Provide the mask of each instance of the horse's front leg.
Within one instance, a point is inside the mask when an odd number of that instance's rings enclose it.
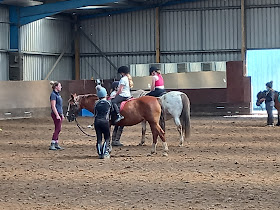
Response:
[[[158,132],[155,126],[151,126],[151,128],[153,139],[152,147],[151,154],[152,154],[156,153],[156,149],[157,143]]]
[[[278,112],[278,121],[276,125],[276,126],[280,126],[280,116]]]
[[[146,126],[146,121],[142,121],[142,138],[140,143],[139,144],[140,146],[144,145],[145,141]]]
[[[164,152],[163,151],[163,156],[167,157],[168,155],[168,147],[165,137],[165,133],[161,128],[159,125],[157,131],[158,131],[158,135],[159,135],[162,141]]]

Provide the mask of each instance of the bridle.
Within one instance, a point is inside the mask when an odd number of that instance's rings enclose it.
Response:
[[[71,111],[71,115],[69,115],[70,111],[70,106],[71,106],[70,102],[68,102],[68,106],[66,114],[66,116],[69,122],[74,121],[75,121],[77,126],[83,134],[84,134],[90,137],[96,137],[85,132],[80,124],[78,123],[77,118],[75,113],[76,113],[75,111]],[[73,102],[72,107],[75,107],[75,110],[77,110],[79,105],[77,101],[76,102],[75,98],[73,98]]]

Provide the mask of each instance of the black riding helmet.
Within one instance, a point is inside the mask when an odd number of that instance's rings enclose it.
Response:
[[[128,67],[126,66],[122,66],[118,68],[118,73],[122,73],[127,74],[130,72]]]
[[[267,82],[266,85],[268,88],[272,88],[273,81],[269,81],[271,82]]]
[[[153,72],[159,70],[159,68],[155,66],[151,66],[149,70],[150,76],[152,73]]]
[[[119,84],[119,81],[114,81],[111,85],[111,89],[114,90],[115,90],[116,86],[117,88]]]

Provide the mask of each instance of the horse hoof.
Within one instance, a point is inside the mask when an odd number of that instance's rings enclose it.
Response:
[[[150,153],[147,154],[148,157],[153,155]]]
[[[168,153],[164,152],[166,153],[163,153],[163,157],[168,157]]]
[[[183,144],[179,144],[179,147],[183,147]]]
[[[139,143],[138,146],[145,146],[145,144],[143,143]]]

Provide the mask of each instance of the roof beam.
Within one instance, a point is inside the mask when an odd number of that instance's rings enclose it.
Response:
[[[169,6],[173,5],[180,4],[187,2],[206,1],[204,0],[171,0],[173,1],[169,1],[162,4],[153,4],[147,5],[143,4],[143,6],[126,8],[127,9],[122,9],[118,10],[110,11],[103,13],[99,13],[91,15],[82,15],[78,17],[81,20],[93,18],[100,17],[102,17],[117,14],[132,12],[137,11],[148,9],[152,8]]]
[[[53,14],[61,12],[67,10],[75,9],[80,7],[91,6],[103,5],[104,4],[113,3],[117,1],[115,0],[68,0],[70,1],[65,1],[53,3],[46,4],[29,7],[24,7],[20,9],[20,17],[25,17],[38,15],[47,14],[53,13]]]
[[[21,7],[20,10],[20,16],[19,14],[20,20],[19,22],[21,26],[22,25],[35,21],[39,19],[59,13],[63,11],[68,10],[74,9],[87,6],[95,6],[107,4],[116,2],[116,0],[68,0],[70,1],[65,1],[40,5],[27,7]]]

